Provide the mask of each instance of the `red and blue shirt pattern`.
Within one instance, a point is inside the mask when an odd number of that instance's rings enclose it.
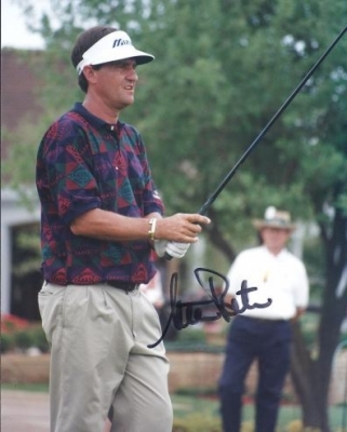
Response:
[[[127,242],[107,241],[81,236],[74,235],[70,229],[70,224],[75,218],[92,209],[98,208],[134,218],[143,217],[153,212],[163,214],[164,208],[152,178],[144,144],[140,135],[134,127],[119,121],[113,126],[89,113],[81,104],[77,103],[72,110],[66,113],[51,125],[41,141],[37,156],[36,183],[41,205],[41,227],[42,271],[44,279],[49,282],[60,285],[74,284],[83,285],[109,281],[119,281],[135,283],[147,283],[155,274],[155,266],[149,243],[145,241],[131,241]]]

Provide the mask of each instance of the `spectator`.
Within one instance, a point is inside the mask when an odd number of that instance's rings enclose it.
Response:
[[[257,290],[248,294],[250,305],[256,303],[265,305],[270,298],[272,302],[268,307],[247,309],[233,319],[227,340],[225,361],[219,384],[222,420],[224,432],[239,432],[241,427],[242,411],[242,399],[246,375],[253,361],[258,360],[258,381],[256,397],[256,409],[255,432],[274,432],[276,424],[281,394],[285,378],[289,370],[290,362],[291,329],[290,320],[298,319],[304,311],[308,302],[309,286],[305,268],[302,262],[286,249],[286,244],[295,227],[291,222],[289,213],[270,207],[265,211],[265,220],[255,220],[254,224],[262,240],[263,245],[241,252],[238,256],[228,272],[229,288],[228,294],[235,296],[240,289],[242,281],[246,280],[249,288],[257,286]]]

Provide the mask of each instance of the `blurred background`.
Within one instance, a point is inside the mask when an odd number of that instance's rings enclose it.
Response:
[[[96,24],[109,24],[123,29],[131,35],[135,46],[156,56],[155,63],[137,70],[140,77],[134,106],[122,113],[122,120],[136,125],[145,140],[154,177],[166,206],[166,213],[197,211],[329,45],[347,24],[347,5],[345,0],[214,0],[68,0],[3,0],[1,7],[1,161],[1,249],[2,376],[3,386],[28,385],[47,391],[47,361],[49,349],[42,334],[36,296],[41,287],[39,236],[39,210],[34,183],[36,151],[42,135],[50,123],[83,97],[77,85],[77,75],[69,60],[71,48],[77,35],[84,29]],[[347,39],[345,35],[220,195],[208,212],[212,224],[183,260],[158,260],[159,280],[162,300],[158,309],[164,326],[170,312],[170,280],[173,273],[178,271],[180,298],[193,301],[207,294],[194,276],[194,269],[202,267],[226,274],[237,253],[258,243],[251,221],[262,216],[266,207],[271,205],[290,211],[298,227],[288,247],[305,263],[310,279],[310,308],[294,329],[292,369],[283,394],[279,431],[347,431],[347,55]],[[177,430],[208,432],[221,430],[216,389],[224,354],[225,339],[229,324],[220,319],[212,324],[199,323],[180,331],[171,328],[167,336],[167,348],[171,363],[170,387],[174,403]],[[257,368],[253,368],[248,378],[244,430],[253,430],[253,395]],[[12,366],[19,356],[26,365],[27,376],[15,374]],[[32,367],[30,353],[37,357]]]

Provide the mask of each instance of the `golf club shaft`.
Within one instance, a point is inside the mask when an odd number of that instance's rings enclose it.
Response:
[[[198,212],[200,215],[205,215],[216,199],[235,174],[238,169],[249,156],[280,116],[293,100],[316,70],[329,54],[345,33],[347,30],[347,26],[343,28],[343,29],[308,72],[299,84],[281,106],[264,128],[246,150],[238,161],[202,206]],[[172,257],[166,253],[165,256],[169,261]]]
[[[335,39],[322,55],[287,99],[278,110],[260,133],[247,149],[235,165],[202,206],[198,213],[204,216],[215,200],[231,179],[235,174],[237,170],[248,157],[257,145],[261,141],[272,126],[280,116],[293,100],[309,79],[342,37],[347,30],[347,25]]]

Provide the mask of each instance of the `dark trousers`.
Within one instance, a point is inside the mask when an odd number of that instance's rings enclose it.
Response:
[[[226,356],[223,370],[219,384],[222,420],[224,432],[239,432],[241,427],[242,401],[244,390],[244,384],[247,373],[254,359],[258,359],[258,370],[259,376],[256,395],[256,409],[255,432],[274,432],[276,424],[280,400],[285,378],[289,370],[290,358],[291,329],[288,321],[267,321],[239,316],[235,318],[230,328],[226,349]]]

